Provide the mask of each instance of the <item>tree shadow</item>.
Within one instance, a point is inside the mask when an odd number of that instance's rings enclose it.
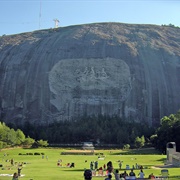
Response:
[[[71,168],[69,169],[62,169],[62,171],[75,171],[79,172],[80,171],[84,171],[86,169],[81,169]]]
[[[167,159],[166,158],[162,158],[157,160],[157,161],[161,161],[163,162]]]
[[[160,154],[161,154],[159,151],[153,148],[144,148],[140,149],[134,149],[124,150],[120,152],[116,153],[118,152],[114,153],[112,151],[111,155],[150,155],[157,154],[155,155]]]

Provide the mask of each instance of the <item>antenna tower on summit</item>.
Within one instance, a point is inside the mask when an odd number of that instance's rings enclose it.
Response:
[[[40,4],[39,17],[39,30],[41,27],[41,2],[40,0]]]
[[[59,20],[58,19],[54,19],[55,24],[55,28],[59,28],[58,27]]]

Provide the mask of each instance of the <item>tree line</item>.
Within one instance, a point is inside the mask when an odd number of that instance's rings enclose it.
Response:
[[[7,126],[4,122],[0,122],[0,149],[5,148],[17,146],[35,146],[46,146],[48,145],[47,141],[40,140],[36,141],[32,138],[29,136],[26,137],[23,131],[19,129],[15,130],[14,129]]]
[[[116,116],[112,117],[99,115],[100,116],[83,117],[77,120],[68,121],[54,122],[48,125],[44,125],[34,126],[27,121],[21,128],[25,134],[27,134],[32,137],[36,139],[46,139],[51,144],[64,144],[62,143],[71,144],[80,143],[88,141],[91,141],[98,144],[117,144],[120,148],[128,144],[132,147],[136,147],[138,144],[137,142],[141,140],[145,142],[149,142],[150,136],[155,132],[154,128],[150,127],[146,124],[139,123],[132,121],[125,121],[120,118]]]
[[[128,149],[129,148],[140,148],[146,145],[153,146],[160,151],[165,152],[166,148],[166,144],[169,142],[176,142],[177,151],[180,151],[180,111],[178,111],[177,114],[172,114],[168,116],[164,116],[160,121],[160,124],[158,128],[150,127],[146,124],[144,124],[132,121],[126,121],[116,116],[112,117],[99,115],[100,116],[83,117],[77,120],[68,121],[54,122],[48,125],[34,125],[29,122],[25,122],[25,124],[17,129],[13,124],[9,124],[10,127],[6,126],[5,123],[0,123],[0,148],[8,146],[23,145],[31,145],[36,147],[41,146],[47,146],[48,143],[55,144],[74,144],[89,141],[102,145],[103,144],[117,144],[119,147]]]

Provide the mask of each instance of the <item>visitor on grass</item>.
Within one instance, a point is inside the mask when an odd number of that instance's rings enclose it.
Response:
[[[104,170],[106,170],[106,164],[103,165]]]
[[[107,169],[108,173],[111,173],[113,169],[113,166],[111,161],[110,160],[107,164]]]
[[[155,177],[152,172],[149,176],[149,179],[155,179]]]
[[[107,180],[111,180],[112,179],[112,175],[110,174],[109,173],[107,178],[104,179]]]
[[[18,174],[15,172],[13,175],[13,176],[12,180],[18,180]]]
[[[122,169],[122,161],[120,161],[119,164],[119,169]]]
[[[11,164],[13,167],[14,163],[14,160],[12,158],[11,160]]]
[[[120,175],[119,174],[119,170],[116,169],[114,173],[113,171],[115,178],[115,180],[119,180]]]
[[[119,180],[125,180],[125,179],[121,173],[120,176]]]
[[[18,167],[18,176],[21,176],[21,172],[22,168]]]
[[[98,168],[98,161],[95,161],[94,166],[95,164],[95,170],[99,169]]]
[[[144,178],[145,175],[142,169],[141,169],[138,175],[139,175],[140,178]]]
[[[133,169],[131,169],[131,173],[130,171],[129,176],[135,176],[135,172],[134,174]]]
[[[101,166],[98,170],[98,174],[99,176],[103,176],[103,168]]]
[[[94,165],[92,161],[90,163],[90,169],[93,170],[93,167]]]
[[[124,178],[129,175],[127,173],[125,170],[123,174],[122,172],[122,177]]]
[[[84,172],[84,179],[87,180],[91,180],[92,178],[92,171],[90,169],[86,169]]]

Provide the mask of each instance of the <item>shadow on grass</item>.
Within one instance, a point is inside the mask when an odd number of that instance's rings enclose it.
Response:
[[[157,168],[156,167],[158,168],[165,169],[174,169],[172,168],[177,169],[177,166],[169,165],[155,165],[153,167]]]
[[[166,158],[162,158],[157,160],[158,161],[162,161],[162,162],[166,161]]]
[[[169,176],[169,179],[173,178],[174,179],[180,179],[180,173],[179,175],[173,176]]]
[[[64,169],[61,171],[75,171],[79,172],[80,171],[84,171],[86,169],[77,169],[71,168],[69,169]]]
[[[153,148],[144,148],[140,149],[134,149],[124,150],[117,153],[113,153],[112,151],[111,155],[150,155],[157,154],[155,155],[160,154],[161,154],[159,151]]]

